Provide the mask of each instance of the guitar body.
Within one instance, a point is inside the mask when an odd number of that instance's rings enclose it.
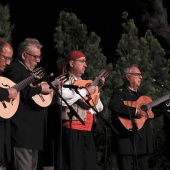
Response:
[[[34,108],[39,110],[40,109],[46,107],[48,107],[51,103],[53,99],[53,95],[54,95],[52,91],[51,93],[47,94],[43,94],[41,93],[34,96],[32,98],[31,104]],[[59,81],[65,81],[67,80],[69,75],[67,73],[62,75],[61,75],[55,78],[55,80],[51,82],[51,85],[55,87],[56,86],[61,82]],[[45,83],[47,82],[41,82],[41,84]]]
[[[52,92],[48,94],[43,94],[41,93],[34,96],[32,98],[35,103],[35,107],[37,104],[37,107],[41,107],[39,108],[43,107],[41,108],[49,106],[51,104],[53,97],[53,92]],[[47,82],[41,82],[41,84],[45,83]]]
[[[96,90],[94,94],[90,95],[84,97],[85,101],[88,100],[88,102],[89,102],[91,106],[95,106],[98,102],[99,98],[98,93],[99,93],[99,89],[97,85],[96,88]],[[92,81],[93,80],[78,80],[76,81],[75,81],[74,85],[82,86],[87,87],[90,85],[91,85]]]
[[[8,88],[12,87],[16,89],[18,93],[17,98],[13,100],[6,100],[0,101],[0,117],[7,119],[8,118],[12,117],[14,115],[18,108],[20,100],[20,90],[21,90],[27,86],[31,83],[35,81],[37,79],[34,77],[39,76],[44,76],[45,72],[44,68],[40,67],[33,70],[32,71],[32,75],[28,77],[22,81],[17,84],[16,84],[12,81],[9,79],[5,77],[0,77],[0,87],[4,88]]]
[[[7,119],[13,116],[16,112],[18,108],[20,99],[20,93],[18,92],[17,98],[13,100],[6,100],[0,101],[0,117],[5,118],[3,119]],[[5,77],[0,77],[0,87],[3,88],[7,88],[11,87],[15,85],[15,83],[9,79]]]
[[[124,104],[128,106],[140,108],[140,106],[145,105],[153,101],[148,97],[146,96],[142,96],[136,101],[124,101]],[[132,121],[129,119],[118,116],[119,120],[123,126],[121,127],[119,126],[122,132],[128,134],[129,134],[129,133],[132,129],[133,125],[132,127]],[[137,119],[135,118],[134,120],[137,126],[138,130],[140,130],[144,124],[147,119],[150,118],[154,118],[154,115],[151,109],[150,109],[146,112],[145,116],[139,119]],[[123,129],[124,126],[124,131]]]
[[[96,88],[96,89],[95,93],[91,95],[87,95],[84,97],[84,101],[82,100],[85,104],[86,104],[86,103],[91,105],[93,107],[98,103],[99,97],[99,90],[101,83],[101,81],[100,83],[102,77],[106,78],[109,74],[109,70],[110,69],[107,68],[103,69],[99,72],[94,81],[90,80],[79,80],[75,81],[74,85],[81,86],[85,87],[85,88],[91,85],[91,86],[95,86]]]

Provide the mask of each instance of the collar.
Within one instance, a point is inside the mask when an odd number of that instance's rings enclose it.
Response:
[[[29,72],[30,70],[28,68],[22,61],[18,60],[17,60],[20,64],[24,66]]]
[[[74,76],[74,75],[69,72],[70,76],[74,78],[74,80],[81,80],[83,78],[80,77],[78,78]]]
[[[137,90],[133,90],[131,87],[127,86],[127,89],[137,93]]]

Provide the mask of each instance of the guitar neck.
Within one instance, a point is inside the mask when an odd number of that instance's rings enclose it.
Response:
[[[170,94],[168,94],[160,98],[155,100],[156,101],[150,102],[150,103],[146,105],[148,109],[149,109],[167,100],[170,99]]]
[[[99,77],[95,79],[91,84],[93,86],[98,86],[99,84],[99,79],[100,81]]]
[[[61,80],[62,82],[63,80],[63,82],[67,80],[68,80],[68,78],[69,74],[67,73],[64,74],[59,76],[55,78],[55,80],[51,82],[52,86],[55,86],[59,84]]]
[[[97,77],[91,84],[93,86],[99,86],[100,84],[100,78],[104,77],[105,79],[109,74],[109,69],[105,68],[107,69],[102,69],[99,73]]]
[[[57,80],[55,80],[51,82],[52,86],[55,86],[59,84],[59,80],[55,79]]]
[[[35,80],[35,77],[33,76],[31,76],[29,77],[17,84],[12,87],[15,88],[18,92],[24,88]]]

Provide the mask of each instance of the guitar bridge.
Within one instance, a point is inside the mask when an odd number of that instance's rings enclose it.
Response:
[[[2,104],[4,108],[8,108],[7,107],[4,101],[1,101]]]
[[[42,101],[43,102],[46,100],[44,99],[42,94],[38,94],[40,98]]]
[[[87,95],[87,97],[86,101],[90,101],[92,99],[90,95]]]

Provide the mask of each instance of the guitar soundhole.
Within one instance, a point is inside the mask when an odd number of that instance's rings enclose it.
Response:
[[[10,88],[10,86],[6,84],[3,84],[2,82],[2,86],[9,88]]]
[[[148,107],[146,105],[142,105],[140,108],[141,110],[146,111],[148,110]]]
[[[88,84],[85,84],[86,89],[89,85],[90,87],[90,83],[86,83]]]

